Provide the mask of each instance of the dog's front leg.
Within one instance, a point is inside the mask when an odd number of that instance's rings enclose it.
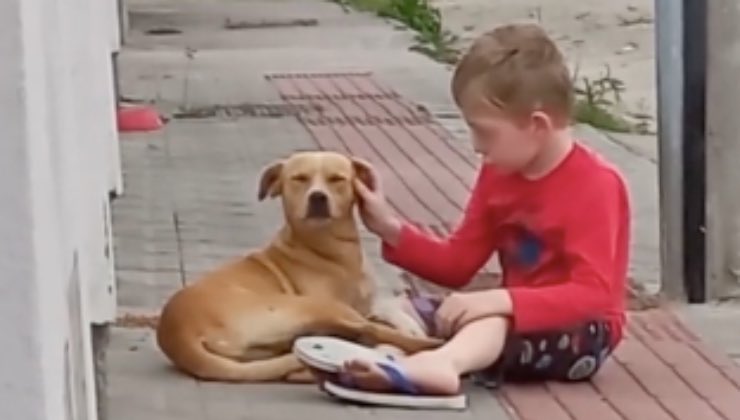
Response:
[[[377,296],[372,305],[370,317],[376,320],[390,325],[405,334],[414,337],[428,337],[429,333],[421,318],[415,312],[413,307],[406,297],[401,295],[397,296]]]

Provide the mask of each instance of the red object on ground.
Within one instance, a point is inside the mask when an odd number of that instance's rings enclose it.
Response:
[[[139,132],[154,131],[159,129],[163,126],[163,122],[158,112],[154,108],[146,106],[123,106],[118,109],[117,118],[118,128],[119,132]]]

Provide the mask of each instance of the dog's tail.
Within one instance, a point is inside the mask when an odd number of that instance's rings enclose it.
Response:
[[[289,373],[299,370],[303,366],[294,354],[286,354],[266,359],[242,362],[219,355],[210,351],[205,344],[201,343],[194,343],[191,347],[193,359],[190,373],[202,380],[209,380],[239,382],[261,382],[283,380]]]
[[[302,365],[294,354],[286,354],[266,359],[242,362],[216,353],[210,350],[205,342],[194,338],[190,339],[183,337],[160,337],[158,339],[159,347],[177,368],[201,380],[208,381],[237,382],[262,382],[282,380],[290,373],[301,369]]]

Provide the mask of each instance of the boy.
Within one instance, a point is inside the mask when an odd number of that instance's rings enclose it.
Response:
[[[569,126],[574,96],[572,82],[560,51],[539,26],[527,24],[504,25],[479,37],[459,63],[452,80],[452,94],[472,132],[475,150],[484,161],[460,226],[444,241],[427,236],[395,217],[379,187],[372,191],[360,182],[355,185],[361,198],[361,216],[368,229],[382,239],[384,259],[436,284],[454,288],[463,287],[495,251],[503,269],[503,287],[490,290],[451,294],[442,301],[434,316],[436,333],[449,339],[442,347],[397,360],[407,383],[422,394],[451,395],[459,393],[460,375],[482,371],[519,379],[578,381],[590,378],[621,339],[625,319],[624,299],[628,260],[630,210],[625,183],[617,170],[571,137]],[[359,357],[344,364],[343,376],[357,389],[369,391],[394,391],[394,380],[385,369]]]

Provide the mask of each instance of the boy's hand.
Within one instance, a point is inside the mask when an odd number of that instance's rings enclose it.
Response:
[[[355,189],[360,198],[359,207],[361,218],[368,230],[376,234],[385,242],[393,246],[397,245],[402,223],[396,216],[387,201],[384,194],[381,181],[379,176],[374,170],[370,169],[371,185],[375,188],[371,189],[359,179],[355,180]]]
[[[509,293],[504,289],[493,289],[484,291],[472,292],[453,293],[444,299],[436,313],[436,324],[437,332],[441,337],[449,338],[465,325],[476,320],[494,315],[507,316],[512,313],[512,302]]]

